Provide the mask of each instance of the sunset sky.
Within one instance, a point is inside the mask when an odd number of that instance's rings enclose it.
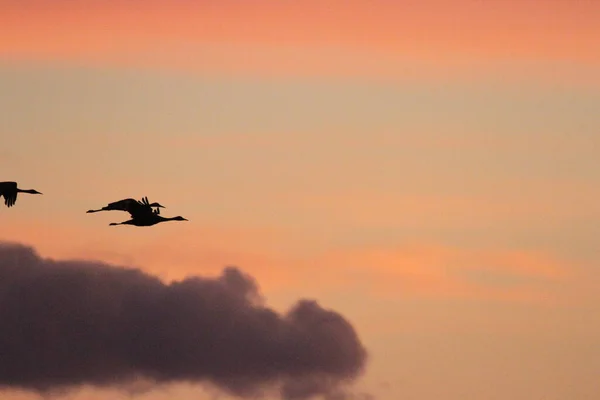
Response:
[[[94,260],[137,268],[168,283],[191,276],[217,277],[226,266],[235,266],[256,280],[268,306],[284,314],[299,299],[312,299],[350,321],[369,354],[365,371],[348,390],[356,399],[399,400],[594,400],[600,397],[600,269],[600,2],[593,0],[304,0],[298,1],[252,0],[86,0],[0,0],[0,181],[17,181],[21,189],[38,189],[44,196],[20,194],[15,207],[0,206],[0,240],[32,246],[42,258]],[[89,215],[84,212],[124,198],[144,196],[165,205],[163,216],[184,216],[190,222],[169,222],[148,228],[107,226],[129,218],[117,210]],[[134,395],[135,400],[209,400],[215,394],[202,385],[174,384]],[[129,394],[113,388],[82,387],[55,396],[61,400],[127,399]],[[35,395],[7,387],[0,394],[6,400],[33,400]]]

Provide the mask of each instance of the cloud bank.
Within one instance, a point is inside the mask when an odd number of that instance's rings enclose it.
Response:
[[[367,354],[351,324],[336,312],[324,309],[316,301],[300,300],[284,316],[265,306],[255,281],[237,268],[227,266],[217,278],[192,277],[168,284],[137,269],[117,267],[94,261],[58,261],[42,258],[30,247],[0,242],[0,386],[43,392],[85,385],[117,387],[143,379],[158,384],[185,382],[211,384],[229,393],[242,397],[258,396],[264,390],[277,390],[282,399],[306,399],[320,394],[328,398],[341,398],[344,386],[359,377],[365,366]]]

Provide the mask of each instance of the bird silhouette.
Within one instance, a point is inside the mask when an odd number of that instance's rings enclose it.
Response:
[[[17,182],[6,181],[8,182],[0,182],[0,197],[4,196],[6,206],[9,207],[13,206],[15,203],[19,192],[23,193],[36,194],[43,194],[33,189],[28,189],[26,190],[17,188]]]
[[[96,210],[89,210],[85,213],[93,213],[103,211],[108,211],[113,210],[124,211],[128,212],[132,215],[139,212],[144,212],[148,207],[167,208],[156,202],[149,204],[148,203],[147,197],[144,197],[141,202],[132,198],[129,198],[114,202],[110,203],[106,206]]]
[[[134,216],[132,214],[132,219],[123,222],[117,223],[110,223],[109,226],[124,225],[132,225],[140,227],[145,226],[151,226],[162,222],[171,221],[188,221],[187,219],[181,216],[171,217],[167,218],[160,216],[160,212],[157,208],[156,210],[148,212],[147,211],[139,213]]]

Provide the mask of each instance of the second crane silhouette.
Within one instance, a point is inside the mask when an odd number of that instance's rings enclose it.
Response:
[[[120,225],[151,226],[161,222],[172,221],[186,221],[188,220],[180,216],[169,218],[162,217],[160,214],[159,208],[166,208],[158,203],[149,203],[147,197],[145,197],[140,201],[133,199],[126,199],[108,204],[110,205],[98,210],[88,210],[87,213],[91,213],[108,210],[116,210],[128,212],[132,217],[130,220],[119,223],[110,223],[109,226]]]
[[[12,207],[16,202],[18,193],[41,194],[43,194],[34,189],[19,189],[17,183],[12,181],[7,181],[5,182],[0,182],[0,197],[4,196],[5,200],[5,205],[8,207]]]

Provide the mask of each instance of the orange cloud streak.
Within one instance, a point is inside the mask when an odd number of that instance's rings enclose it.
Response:
[[[279,234],[246,230],[230,231],[226,230],[189,228],[179,229],[177,233],[163,234],[130,249],[138,258],[143,265],[176,265],[182,267],[173,278],[192,273],[194,269],[203,266],[203,272],[218,273],[224,265],[248,266],[251,270],[272,281],[276,276],[279,283],[293,285],[303,279],[313,279],[316,273],[323,284],[334,286],[345,286],[354,271],[358,274],[373,272],[375,280],[389,274],[405,278],[402,285],[410,291],[435,293],[438,288],[441,295],[447,294],[444,289],[452,290],[470,282],[462,273],[484,272],[501,277],[505,275],[549,283],[569,280],[572,274],[566,261],[540,251],[484,248],[461,248],[437,244],[414,244],[390,248],[367,247],[349,250],[344,249],[301,257],[288,254],[281,250],[286,239]],[[172,246],[166,246],[162,243],[177,243]],[[414,288],[404,283],[415,283]],[[287,241],[293,241],[293,237],[287,237]]]
[[[323,256],[320,264],[336,266],[346,271],[347,276],[355,276],[362,286],[370,281],[372,294],[397,297],[407,295],[446,297],[457,297],[513,301],[553,301],[556,294],[554,285],[559,282],[570,282],[572,278],[567,262],[539,252],[495,249],[477,249],[459,248],[440,245],[429,245],[415,244],[392,249],[369,249],[333,252]]]
[[[90,62],[193,67],[202,69],[229,70],[268,69],[272,73],[282,69],[294,72],[312,70],[343,71],[361,69],[400,73],[408,61],[428,64],[432,69],[442,70],[453,66],[476,65],[520,60],[525,62],[556,61],[597,66],[600,62],[597,38],[600,32],[595,16],[600,12],[600,2],[511,0],[490,2],[456,1],[344,1],[324,2],[320,1],[286,2],[264,0],[249,2],[227,1],[125,1],[49,2],[39,1],[0,3],[0,25],[7,40],[0,41],[0,56],[21,59],[82,60]]]
[[[126,233],[127,241],[118,241],[123,234],[113,230],[110,236],[99,234],[94,237],[79,230],[53,227],[51,235],[44,226],[25,224],[19,228],[11,230],[10,237],[1,234],[0,240],[9,240],[34,245],[43,256],[63,258],[92,258],[122,265],[137,266],[168,281],[191,275],[217,275],[226,265],[235,265],[255,276],[266,291],[305,288],[348,291],[350,287],[378,296],[399,298],[417,296],[472,298],[505,301],[547,302],[558,299],[557,284],[573,283],[574,276],[567,262],[542,252],[495,249],[458,248],[434,244],[407,245],[394,248],[369,248],[331,251],[300,258],[276,249],[283,240],[267,233],[190,228],[147,236],[147,231],[142,231],[137,239]]]

